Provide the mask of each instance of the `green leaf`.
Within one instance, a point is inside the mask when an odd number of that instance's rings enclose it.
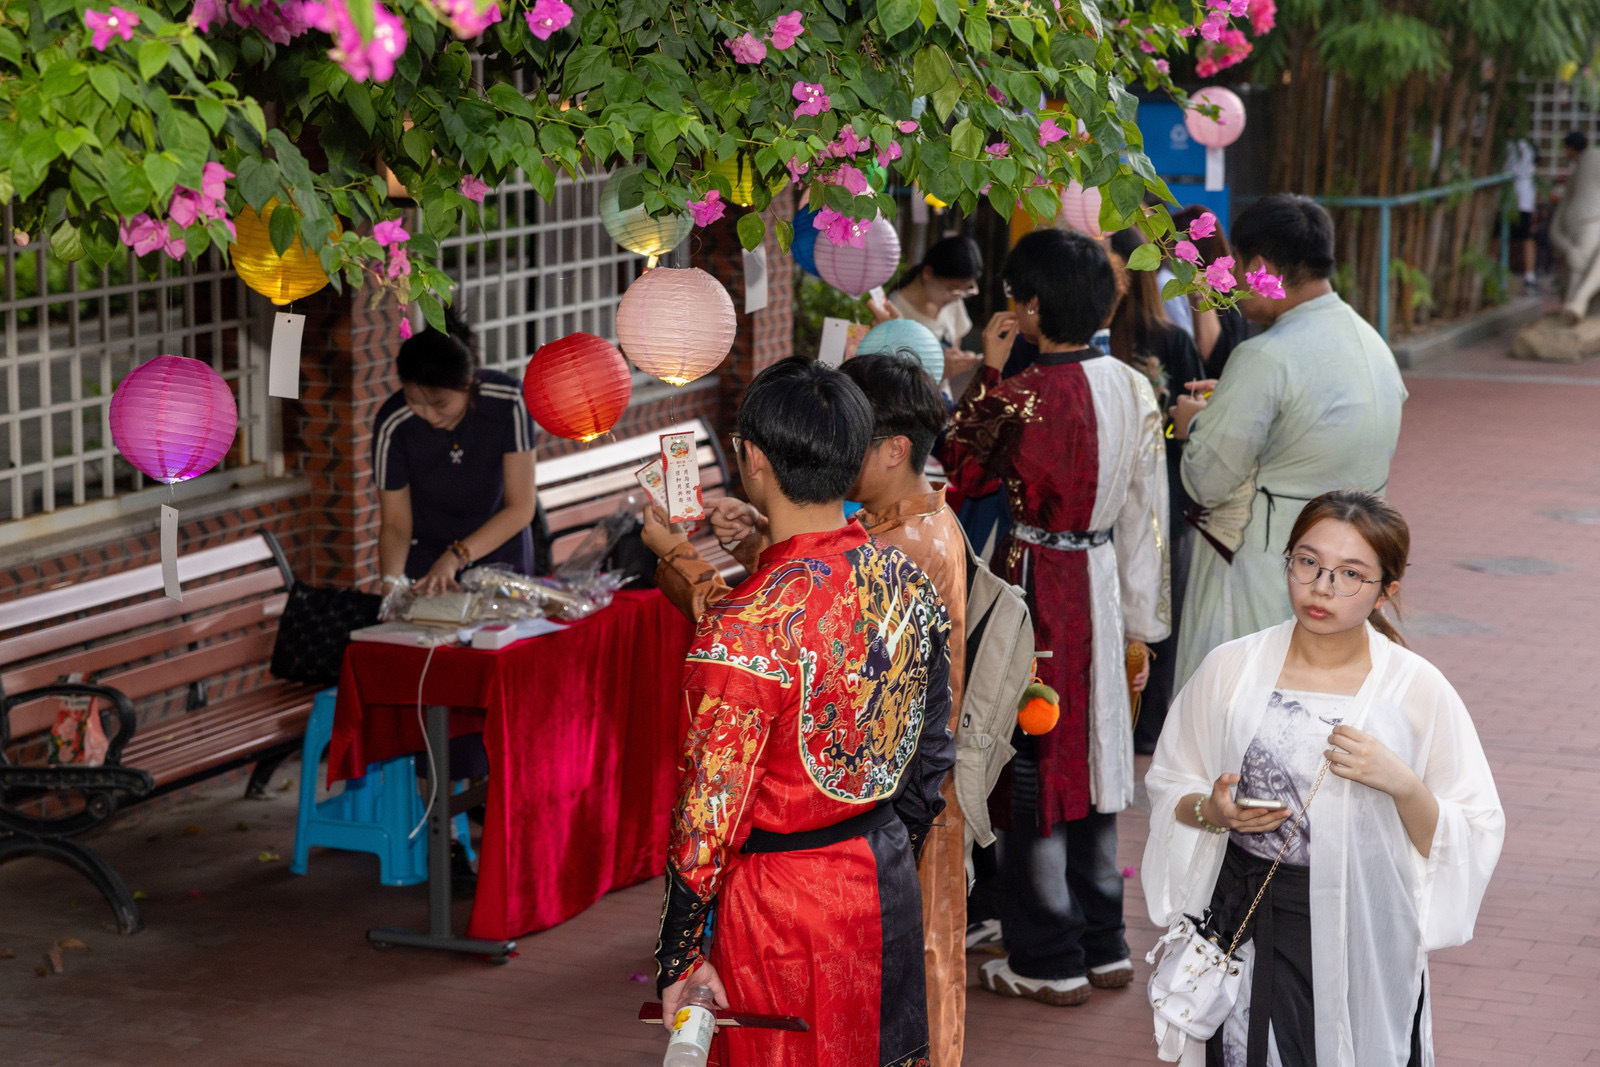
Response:
[[[252,156],[244,156],[237,165],[237,184],[240,194],[248,204],[259,212],[269,200],[280,195],[281,172],[277,162]]]
[[[953,77],[932,94],[932,100],[936,114],[941,122],[947,121],[960,99],[961,93],[961,83]]]
[[[952,79],[952,69],[950,60],[944,51],[936,45],[929,45],[918,52],[913,61],[913,79],[912,92],[916,97],[931,94]]]
[[[171,46],[165,41],[158,39],[147,39],[140,44],[138,55],[138,62],[141,78],[148,82],[166,68],[171,54]]]
[[[972,124],[969,120],[963,119],[955,125],[950,134],[951,149],[956,153],[967,157],[976,158],[983,148],[983,131]]]
[[[214,135],[220,132],[227,119],[227,106],[219,100],[208,97],[199,97],[194,101],[197,113],[201,119],[210,129]]]
[[[111,66],[92,66],[89,71],[89,79],[98,94],[108,103],[114,106],[118,103],[121,97],[116,71]]]
[[[10,170],[0,170],[0,204],[8,203],[16,193]]]
[[[779,219],[774,221],[774,234],[776,238],[781,252],[785,254],[789,253],[794,235],[794,228],[792,223],[787,220]]]
[[[273,248],[281,256],[296,242],[299,224],[299,213],[290,205],[281,203],[274,208],[268,222],[269,234]]]
[[[1151,271],[1159,268],[1162,258],[1158,247],[1154,244],[1148,243],[1141,245],[1135,249],[1128,259],[1127,266],[1128,270]]]
[[[1183,294],[1185,290],[1185,284],[1176,278],[1172,278],[1163,287],[1161,297],[1163,303]]]
[[[765,235],[766,225],[762,217],[753,211],[742,215],[737,225],[737,230],[742,247],[747,251],[751,251],[760,246]]]
[[[371,134],[376,124],[377,118],[372,98],[372,89],[365,83],[352,80],[343,88],[342,97],[343,101],[367,134]]]
[[[582,139],[585,148],[598,164],[604,165],[615,149],[615,139],[609,128],[603,127],[595,127],[586,131]]]
[[[612,67],[610,51],[599,44],[589,44],[577,48],[567,60],[562,85],[564,90],[570,93],[578,93],[603,84]]]
[[[266,139],[267,133],[265,117],[261,107],[254,99],[246,97],[241,103],[247,122],[262,140]]]
[[[148,206],[152,193],[149,182],[142,168],[133,165],[125,152],[115,146],[101,161],[107,177],[106,191],[113,207],[119,215],[126,217],[136,215]]]
[[[921,0],[880,0],[877,10],[878,19],[884,35],[891,37],[911,27],[919,18],[921,7]]]
[[[555,185],[555,177],[547,163],[542,161],[532,168],[524,168],[526,176],[540,197],[547,202],[553,200]]]
[[[987,15],[976,7],[968,11],[964,25],[964,36],[972,50],[981,54],[988,54],[993,48],[992,34]]]
[[[52,232],[50,236],[50,249],[55,256],[65,262],[74,262],[83,258],[85,253],[84,243],[79,229],[70,219],[64,218]]]
[[[57,129],[54,134],[55,140],[63,156],[70,159],[73,154],[89,140],[90,134],[85,128],[81,127]]]
[[[530,101],[512,84],[500,82],[489,87],[487,94],[489,101],[501,110],[513,115],[531,120],[536,119],[536,112]]]
[[[143,169],[153,189],[157,200],[165,200],[172,192],[176,184],[179,171],[179,162],[169,153],[162,153],[158,155],[147,155],[143,162]]]
[[[402,136],[402,146],[408,158],[420,167],[425,166],[431,157],[434,140],[433,134],[425,128],[414,126]]]

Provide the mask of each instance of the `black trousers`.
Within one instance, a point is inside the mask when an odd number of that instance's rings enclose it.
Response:
[[[1309,868],[1280,864],[1240,943],[1255,943],[1255,957],[1249,996],[1250,1011],[1247,1067],[1266,1067],[1270,1028],[1284,1067],[1316,1067],[1315,1019],[1312,980],[1312,940],[1309,905]],[[1224,946],[1230,943],[1273,864],[1229,842],[1211,902],[1211,928]],[[1408,1067],[1421,1066],[1420,1022],[1427,991],[1424,987],[1414,1016]],[[1207,1043],[1206,1067],[1224,1067],[1222,1037],[1220,1032]]]

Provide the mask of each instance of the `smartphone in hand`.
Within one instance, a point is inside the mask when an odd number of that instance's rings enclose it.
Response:
[[[1278,811],[1287,809],[1288,805],[1286,801],[1243,797],[1237,797],[1234,802],[1238,807],[1252,809]]]

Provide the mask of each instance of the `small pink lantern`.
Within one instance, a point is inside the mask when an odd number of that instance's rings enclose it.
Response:
[[[109,419],[114,445],[129,462],[155,481],[171,484],[191,479],[213,468],[231,446],[238,426],[237,404],[227,383],[209,364],[194,358],[162,355],[134,369],[116,387],[109,408]]]
[[[873,221],[863,223],[863,246],[836,245],[823,234],[815,243],[813,253],[818,273],[824,281],[847,294],[858,298],[889,280],[900,267],[901,245],[894,225],[879,214]]]
[[[1191,105],[1185,116],[1186,129],[1196,142],[1206,147],[1206,189],[1213,191],[1224,189],[1225,182],[1223,149],[1237,141],[1244,131],[1246,123],[1245,107],[1239,96],[1225,87],[1213,85],[1204,87],[1191,95]],[[1214,119],[1196,109],[1197,103],[1217,107],[1217,117]]]
[[[1061,208],[1060,219],[1070,228],[1097,240],[1104,235],[1099,223],[1102,195],[1098,187],[1085,188],[1074,179],[1064,187],[1061,193]]]
[[[734,304],[725,287],[708,273],[698,268],[679,269],[658,267],[648,270],[632,283],[622,297],[617,310],[616,331],[622,349],[638,368],[672,385],[684,385],[705,375],[725,359],[738,332]]]

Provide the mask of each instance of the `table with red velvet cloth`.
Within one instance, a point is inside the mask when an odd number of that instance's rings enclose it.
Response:
[[[668,824],[677,789],[677,762],[682,735],[680,680],[693,626],[657,592],[623,591],[609,607],[564,629],[491,652],[452,646],[434,648],[422,687],[421,703],[452,706],[451,736],[482,730],[491,768],[476,894],[467,936],[505,940],[551,927],[579,914],[607,892],[661,874],[665,866]],[[425,749],[417,711],[419,678],[430,651],[393,644],[350,642],[344,661],[329,759],[329,782],[362,776],[368,764]]]

